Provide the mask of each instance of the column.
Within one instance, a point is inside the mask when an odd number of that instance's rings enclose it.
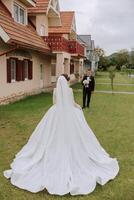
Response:
[[[56,77],[58,77],[62,74],[64,73],[64,55],[61,53],[57,53],[56,58]]]

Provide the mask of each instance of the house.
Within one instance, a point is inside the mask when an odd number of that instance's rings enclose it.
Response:
[[[53,83],[55,83],[58,76],[63,73],[67,73],[71,76],[71,80],[75,81],[77,73],[82,77],[83,69],[83,64],[85,56],[85,46],[79,43],[77,39],[75,20],[75,12],[61,12],[59,8],[59,0],[53,0],[0,0],[0,104],[4,104],[25,97],[23,96],[39,93],[51,87]]]
[[[94,73],[98,68],[99,57],[98,56],[95,51],[95,45],[94,40],[91,39],[91,35],[78,35],[78,39],[80,43],[86,46],[86,59],[84,61],[84,69],[86,70],[87,68],[91,68]]]

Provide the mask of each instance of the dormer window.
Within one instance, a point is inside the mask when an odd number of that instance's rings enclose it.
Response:
[[[26,24],[26,10],[19,5],[18,4],[14,4],[14,20],[19,23],[24,24]]]

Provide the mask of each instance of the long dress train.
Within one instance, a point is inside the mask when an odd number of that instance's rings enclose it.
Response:
[[[88,125],[83,114],[83,111],[74,106],[74,102],[72,90],[69,87],[66,80],[63,76],[60,76],[58,80],[56,89],[54,91],[54,101],[55,103],[44,116],[32,134],[27,143],[16,156],[11,165],[11,169],[4,171],[4,175],[6,178],[10,178],[11,183],[19,188],[27,190],[33,193],[36,193],[45,189],[45,187],[50,194],[64,195],[68,193],[72,195],[87,194],[91,193],[95,188],[97,183],[104,185],[110,180],[115,178],[119,170],[119,166],[117,160],[110,157],[108,153],[104,150]]]

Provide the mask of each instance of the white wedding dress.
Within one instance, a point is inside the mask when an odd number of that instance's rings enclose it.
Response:
[[[68,193],[72,195],[87,194],[91,193],[95,189],[97,182],[101,185],[106,184],[109,180],[114,179],[117,174],[118,174],[119,168],[117,160],[110,158],[109,154],[102,148],[94,134],[88,125],[81,110],[75,106],[72,89],[68,85],[66,79],[61,75],[58,80],[56,90],[55,88],[53,97],[54,101],[54,104],[48,111],[37,126],[27,143],[16,156],[11,165],[11,169],[4,171],[4,175],[6,178],[10,178],[12,184],[18,187],[29,191],[33,193],[36,193],[45,189],[45,187],[50,194],[64,195]]]

